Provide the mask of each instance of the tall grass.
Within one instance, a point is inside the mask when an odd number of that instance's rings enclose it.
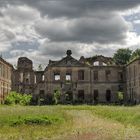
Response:
[[[129,107],[123,106],[106,106],[102,105],[92,106],[85,105],[81,106],[62,106],[63,109],[68,110],[90,110],[93,114],[94,115],[95,115],[99,117],[105,118],[117,121],[125,125],[132,125],[137,126],[140,130],[140,106],[134,106],[130,107],[129,105]]]
[[[113,130],[112,130],[115,134],[112,133],[111,138],[114,138],[118,133],[121,137],[125,130],[124,129],[131,125],[134,129],[134,131],[135,129],[140,137],[140,106],[129,107],[121,106],[100,106],[102,105],[94,106],[83,105],[79,106],[70,106],[72,105],[64,106],[59,105],[55,106],[0,106],[0,140],[17,140],[21,139],[32,140],[37,140],[41,139],[44,140],[49,138],[51,139],[57,136],[65,135],[69,135],[70,134],[68,133],[80,131],[76,129],[79,129],[84,131],[88,128],[92,130],[93,130],[94,127],[94,133],[97,130],[102,128],[101,132],[103,132],[107,137],[108,133],[108,129],[107,132],[103,129],[113,125]],[[106,126],[107,124],[109,125],[105,127],[104,125],[98,123],[100,122],[105,122]],[[99,134],[98,130],[96,135],[100,135]],[[95,124],[99,124],[97,128]],[[86,129],[85,128],[85,124],[87,124]],[[133,133],[135,136],[135,132],[130,132]],[[115,127],[114,124],[114,120],[115,122]],[[90,120],[89,122],[87,121]],[[117,130],[120,129],[122,130]]]

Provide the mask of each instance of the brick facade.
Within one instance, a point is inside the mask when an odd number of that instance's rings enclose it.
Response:
[[[4,99],[9,92],[10,92],[11,88],[11,81],[12,69],[13,69],[12,65],[11,65],[5,61],[5,60],[0,57],[0,104],[4,102]]]

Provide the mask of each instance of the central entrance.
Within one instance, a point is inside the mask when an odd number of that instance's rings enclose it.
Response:
[[[109,102],[111,101],[111,91],[110,90],[106,90],[106,101]]]
[[[65,94],[65,101],[68,103],[72,103],[73,99],[73,92],[71,91],[67,91]]]

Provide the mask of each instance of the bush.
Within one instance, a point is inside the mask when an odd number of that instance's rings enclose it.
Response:
[[[31,95],[24,95],[26,94],[23,95],[19,93],[13,92],[11,92],[6,98],[5,100],[5,104],[9,105],[14,104],[25,105],[29,105],[31,101],[32,97]]]
[[[122,92],[118,92],[118,97],[119,103],[121,103],[122,105],[124,98],[124,93]]]
[[[11,126],[15,126],[24,124],[29,125],[34,125],[32,124],[37,125],[49,125],[58,123],[62,123],[64,121],[63,118],[62,118],[58,116],[30,116],[26,117],[21,117],[11,121],[10,124]]]
[[[55,90],[53,97],[54,103],[54,104],[58,104],[60,101],[61,92],[59,90]]]

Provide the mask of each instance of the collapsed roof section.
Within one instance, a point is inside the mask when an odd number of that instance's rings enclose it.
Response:
[[[106,57],[101,55],[97,55],[92,57],[86,58],[84,58],[84,56],[81,57],[79,61],[82,63],[88,64],[90,66],[109,66],[116,65],[116,64],[113,59],[114,58],[108,57]]]

